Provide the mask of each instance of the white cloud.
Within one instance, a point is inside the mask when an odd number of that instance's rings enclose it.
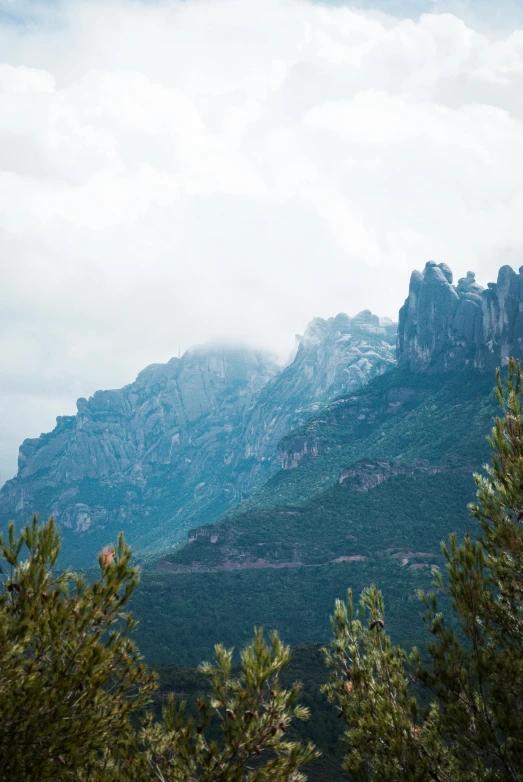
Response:
[[[13,473],[17,447],[23,438],[52,427],[56,415],[73,411],[75,397],[130,381],[145,364],[169,358],[190,345],[211,338],[236,338],[288,355],[295,334],[314,316],[358,311],[366,306],[393,317],[406,294],[410,271],[430,258],[447,261],[459,276],[471,267],[485,283],[507,259],[516,263],[523,246],[522,214],[523,146],[523,31],[490,30],[485,20],[475,28],[453,14],[427,14],[416,20],[294,0],[163,0],[107,2],[65,0],[58,4],[11,4],[36,16],[28,26],[1,21],[6,3],[0,0],[0,243],[2,274],[0,297],[1,404],[0,475]]]

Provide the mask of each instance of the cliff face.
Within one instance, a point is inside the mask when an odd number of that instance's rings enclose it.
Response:
[[[277,467],[277,441],[297,422],[305,421],[314,411],[346,389],[354,388],[394,364],[395,324],[380,325],[379,319],[366,311],[352,320],[343,314],[326,321],[317,318],[308,327],[292,362],[282,371],[268,355],[249,350],[209,347],[190,350],[181,358],[145,368],[135,382],[119,390],[98,391],[88,400],[78,399],[76,416],[59,417],[52,433],[24,441],[20,449],[18,475],[0,490],[0,524],[12,518],[24,522],[35,509],[44,517],[53,513],[62,527],[67,551],[91,555],[122,528],[137,551],[170,545],[182,539],[190,527],[211,522]]]
[[[215,441],[214,430],[224,428],[230,433],[241,428],[246,414],[267,382],[277,374],[279,368],[267,355],[244,350],[210,349],[189,350],[181,359],[173,358],[166,364],[151,365],[142,371],[135,382],[119,390],[98,391],[88,400],[82,398],[77,401],[77,416],[58,418],[57,427],[51,435],[25,441],[20,449],[18,481],[31,480],[56,486],[90,479],[117,482],[123,479],[139,486],[144,484],[160,465],[169,465],[178,470],[191,471],[189,453],[199,445],[206,451],[205,443],[199,443],[200,426],[195,423],[205,421],[206,442]]]
[[[381,319],[366,310],[351,318],[343,313],[329,319],[315,318],[308,326],[303,336],[297,335],[297,349],[293,360],[278,377],[265,387],[249,419],[246,431],[246,448],[263,460],[278,462],[277,450],[279,441],[292,429],[302,424],[326,404],[342,394],[349,393],[394,366],[397,325],[388,319]]]
[[[428,262],[423,272],[415,271],[411,277],[408,297],[399,314],[397,353],[398,365],[416,372],[457,370],[469,366],[483,371],[506,363],[508,356],[523,357],[523,266],[517,274],[510,266],[503,266],[499,271],[497,283],[490,283],[486,290],[476,283],[474,272],[469,272],[454,287],[452,273],[447,265]]]
[[[172,359],[166,364],[149,366],[140,373],[135,382],[119,390],[98,391],[89,399],[78,399],[76,416],[59,417],[54,432],[24,442],[20,448],[18,475],[0,491],[0,519],[24,519],[36,509],[44,516],[54,513],[68,540],[75,534],[97,541],[100,532],[111,537],[123,527],[137,547],[157,544],[163,539],[174,542],[183,534],[185,518],[204,510],[210,502],[222,510],[237,493],[232,485],[234,448],[242,438],[247,417],[262,389],[280,370],[269,356],[254,351],[204,348],[189,351],[180,359]]]

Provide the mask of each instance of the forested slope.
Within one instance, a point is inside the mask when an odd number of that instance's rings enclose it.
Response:
[[[494,376],[473,371],[459,375],[417,375],[397,369],[371,382],[364,390],[348,399],[335,403],[293,437],[293,442],[313,436],[318,444],[317,454],[300,460],[298,466],[278,473],[237,512],[209,527],[199,529],[187,546],[147,565],[138,594],[134,597],[134,610],[144,618],[139,631],[141,645],[153,661],[195,663],[211,653],[216,639],[235,646],[247,641],[255,624],[277,629],[290,644],[325,640],[330,632],[328,619],[336,597],[342,597],[350,585],[356,592],[374,581],[387,595],[389,627],[394,637],[406,643],[418,641],[421,628],[414,626],[404,605],[416,601],[415,589],[431,584],[430,565],[442,566],[440,541],[454,531],[461,535],[471,526],[466,506],[474,497],[473,471],[479,469],[488,457],[487,435],[497,408],[492,389]]]

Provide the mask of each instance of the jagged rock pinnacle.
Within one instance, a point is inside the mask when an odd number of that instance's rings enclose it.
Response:
[[[506,363],[508,356],[523,357],[523,266],[518,275],[510,266],[503,266],[499,271],[497,283],[490,283],[485,290],[476,282],[474,272],[470,271],[454,287],[452,272],[446,264],[429,261],[422,272],[412,272],[408,297],[400,311],[397,350],[398,364],[417,372],[459,369],[467,366],[483,369]]]

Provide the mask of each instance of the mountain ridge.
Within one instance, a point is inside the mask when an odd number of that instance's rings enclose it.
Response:
[[[414,627],[407,604],[417,600],[417,590],[432,588],[431,567],[445,567],[439,543],[455,532],[459,538],[473,528],[467,508],[476,495],[472,475],[488,460],[489,448],[486,439],[498,410],[493,390],[493,374],[470,369],[459,373],[416,373],[396,368],[375,379],[348,399],[333,403],[306,427],[324,422],[314,436],[320,438],[317,453],[291,469],[280,469],[262,486],[212,524],[192,531],[187,545],[147,560],[132,608],[141,621],[138,632],[140,646],[153,662],[185,661],[191,664],[208,657],[217,638],[227,646],[241,647],[249,638],[255,625],[277,630],[291,646],[310,641],[325,643],[329,636],[329,618],[336,598],[343,599],[349,586],[355,595],[372,583],[384,591],[388,628],[394,640],[406,646],[422,643],[422,624]],[[401,406],[383,418],[390,394],[405,398]],[[360,420],[359,411],[370,413]]]
[[[422,272],[412,272],[407,299],[400,311],[396,338],[396,325],[365,310],[351,318],[342,313],[330,319],[314,318],[297,342],[291,362],[281,370],[269,355],[245,348],[210,346],[191,349],[180,358],[146,367],[132,383],[118,390],[96,392],[89,400],[79,398],[77,415],[58,417],[54,432],[26,441],[21,445],[18,475],[0,490],[0,525],[12,518],[23,522],[33,510],[56,517],[63,531],[65,547],[76,567],[123,529],[138,555],[180,546],[191,529],[246,511],[261,498],[270,505],[300,490],[304,465],[314,464],[307,473],[311,491],[322,490],[338,480],[341,470],[351,469],[360,458],[382,459],[378,444],[371,454],[351,449],[351,444],[373,436],[371,432],[419,404],[432,393],[430,377],[472,371],[487,375],[496,364],[505,364],[509,354],[523,357],[523,266],[518,274],[506,265],[500,269],[497,282],[481,289],[471,271],[454,286],[452,272],[446,264],[429,261]],[[394,382],[381,397],[380,377],[392,374]],[[403,453],[390,451],[385,461],[406,461]],[[418,461],[426,459],[423,449],[411,457]],[[343,442],[337,442],[336,428],[345,433]],[[420,384],[412,380],[416,375],[425,378]],[[429,464],[434,455],[428,444]]]
[[[303,422],[332,398],[387,370],[394,362],[395,325],[386,319],[383,324],[367,310],[352,318],[343,314],[327,320],[315,318],[300,339],[293,361],[282,370],[268,354],[244,348],[212,345],[193,349],[165,364],[151,364],[139,373],[135,381],[120,389],[96,392],[90,399],[79,398],[76,416],[60,416],[53,432],[23,442],[20,451],[18,474],[0,490],[0,520],[4,525],[10,517],[22,521],[34,510],[46,515],[54,514],[61,526],[66,550],[72,551],[75,564],[82,560],[82,550],[92,553],[122,528],[138,552],[175,544],[182,540],[190,527],[214,520],[277,469],[277,444],[283,434]]]

